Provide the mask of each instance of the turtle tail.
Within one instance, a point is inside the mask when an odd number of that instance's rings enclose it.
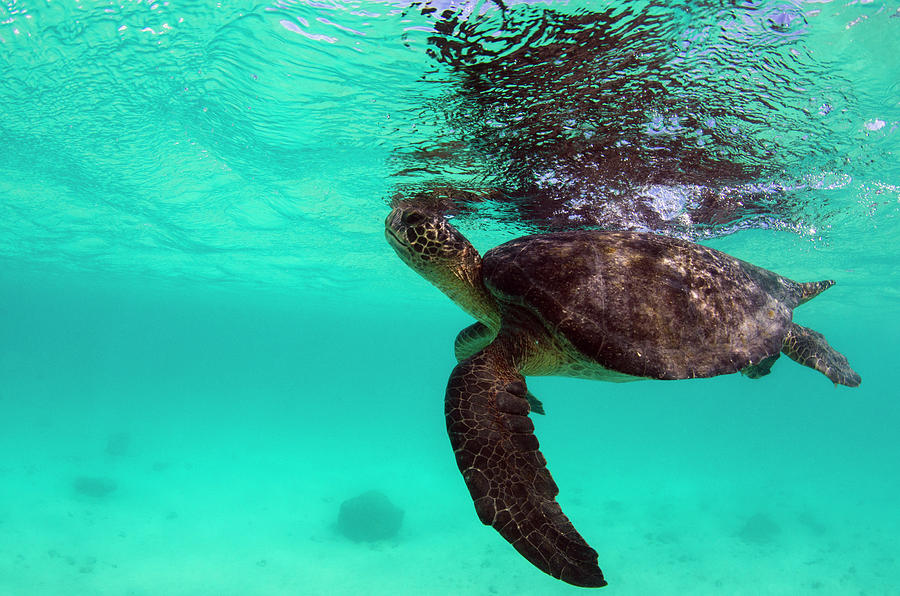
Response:
[[[814,282],[798,283],[800,294],[798,305],[801,305],[815,297],[835,284],[835,280],[824,280]]]

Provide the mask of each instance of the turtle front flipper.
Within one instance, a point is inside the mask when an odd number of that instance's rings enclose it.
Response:
[[[473,500],[478,517],[484,524],[492,526],[527,559],[544,572],[576,586],[599,587],[607,584],[597,563],[598,555],[578,533],[555,500],[558,489],[548,470],[528,415],[527,389],[523,377],[517,372],[502,341],[496,341],[477,354],[459,363],[451,374],[445,398],[445,411],[448,431],[457,462]]]
[[[860,386],[861,378],[851,367],[846,357],[829,345],[822,334],[797,324],[793,322],[784,340],[782,349],[785,354],[802,365],[815,369],[827,376],[833,383],[854,387]]]

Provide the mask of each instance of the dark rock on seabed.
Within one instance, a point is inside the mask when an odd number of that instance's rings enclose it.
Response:
[[[341,504],[338,517],[337,528],[340,533],[351,540],[359,542],[363,541],[372,542],[394,538],[398,533],[402,523],[404,511],[395,505],[382,493],[376,490],[371,490],[346,500]]]

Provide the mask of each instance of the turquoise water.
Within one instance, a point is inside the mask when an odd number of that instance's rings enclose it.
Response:
[[[796,320],[825,334],[864,378],[860,389],[834,388],[824,377],[783,357],[767,377],[611,384],[556,378],[529,378],[548,415],[532,417],[565,511],[599,556],[612,594],[896,594],[900,588],[900,411],[894,379],[900,309],[900,5],[894,2],[587,3],[462,7],[443,18],[393,3],[283,2],[7,2],[0,13],[0,594],[564,594],[579,590],[541,574],[476,517],[446,438],[442,403],[456,333],[472,321],[397,259],[382,237],[390,199],[449,186],[474,191],[452,199],[459,226],[482,250],[526,232],[579,227],[626,227],[687,236],[799,280],[836,279],[837,286],[796,311]],[[341,502],[371,489],[379,490],[405,511],[399,535],[371,543],[352,542],[335,529]],[[564,40],[579,51],[527,53]]]

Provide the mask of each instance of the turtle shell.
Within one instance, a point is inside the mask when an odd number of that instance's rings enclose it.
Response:
[[[680,379],[732,373],[779,353],[792,319],[792,309],[798,302],[797,283],[713,249],[681,240],[650,234],[631,232],[578,231],[522,237],[492,249],[485,255],[482,269],[486,286],[499,299],[505,317],[529,319],[518,306],[535,315],[551,334],[571,345],[586,360],[629,375],[662,379]]]

